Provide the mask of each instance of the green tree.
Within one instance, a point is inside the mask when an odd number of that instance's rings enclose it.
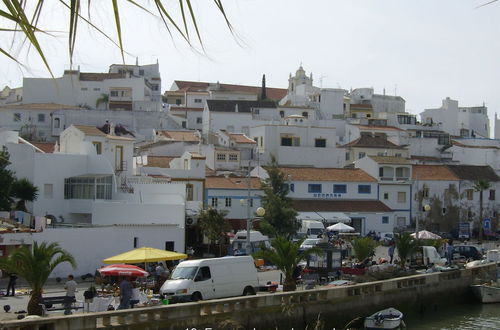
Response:
[[[108,110],[109,96],[109,95],[104,93],[97,99],[96,100],[96,107],[97,109],[102,102],[105,106],[105,110]]]
[[[12,184],[13,184],[15,180],[14,173],[10,170],[6,168],[11,164],[9,160],[9,154],[6,149],[2,149],[4,150],[0,150],[0,210],[5,210],[10,211],[12,202],[11,193]]]
[[[416,250],[418,246],[417,240],[412,237],[410,233],[404,232],[395,237],[395,241],[396,247],[400,260],[400,264],[401,268],[405,269],[406,262]]]
[[[72,255],[60,247],[58,243],[49,243],[43,242],[39,244],[35,241],[32,248],[24,245],[14,251],[6,258],[0,259],[0,269],[15,273],[25,279],[31,289],[30,299],[27,306],[28,314],[33,315],[42,315],[42,309],[40,305],[43,287],[51,273],[57,265],[65,262],[69,262],[73,268],[76,268],[76,263]]]
[[[262,79],[261,93],[260,100],[264,101],[265,100],[267,99],[266,82],[265,75],[264,73]]]
[[[18,199],[15,209],[18,210],[27,212],[26,205],[26,200],[31,202],[36,200],[38,196],[38,188],[34,185],[26,178],[22,178],[14,181],[11,188],[11,196]]]
[[[296,219],[297,213],[291,206],[291,199],[287,197],[288,193],[288,188],[285,184],[285,175],[279,168],[277,163],[275,157],[271,155],[271,160],[270,165],[266,166],[266,170],[269,176],[263,183],[261,188],[265,194],[262,197],[262,205],[266,212],[260,224],[261,231],[271,236],[283,236],[290,238],[295,235],[300,226]]]
[[[226,236],[226,234],[229,230],[229,226],[225,219],[226,214],[227,216],[227,211],[220,211],[214,208],[209,207],[208,209],[201,210],[198,219],[198,225],[203,233],[209,240],[212,245],[215,241],[219,246],[219,254],[221,254],[221,245]],[[210,246],[207,252],[210,252]]]
[[[483,237],[483,191],[489,189],[491,186],[491,184],[485,180],[480,179],[482,180],[477,180],[474,184],[474,190],[480,193],[480,200],[479,221],[479,241],[482,241]]]
[[[300,246],[304,240],[304,239],[294,243],[294,242],[283,236],[277,236],[271,243],[271,248],[264,247],[259,251],[253,254],[254,257],[261,258],[274,265],[283,273],[285,277],[283,287],[284,291],[296,291],[296,284],[294,276],[294,272],[300,262],[309,256],[314,254],[319,255],[323,255],[323,250],[317,247],[312,248],[301,251]]]
[[[355,255],[358,261],[360,261],[360,262],[373,255],[378,244],[372,238],[368,237],[357,237],[359,238],[354,238],[351,242],[354,252]]]
[[[54,7],[47,8],[46,1],[41,0],[30,2],[23,0],[2,0],[0,9],[3,21],[0,25],[0,32],[13,34],[13,39],[21,35],[24,39],[23,45],[33,49],[38,54],[48,70],[52,74],[49,63],[42,48],[44,44],[37,38],[38,34],[51,35],[50,31],[46,31],[41,27],[47,24],[48,18],[44,20],[46,11],[60,10],[69,12],[69,19],[66,31],[67,32],[69,56],[71,62],[75,52],[75,48],[79,27],[83,24],[103,36],[119,48],[124,62],[124,49],[122,35],[123,20],[131,17],[122,16],[120,10],[125,4],[134,6],[138,11],[144,11],[152,16],[161,20],[170,36],[176,33],[192,47],[191,34],[195,35],[201,47],[203,48],[201,33],[198,26],[197,19],[191,0],[178,0],[179,8],[172,11],[170,2],[161,0],[145,1],[130,0],[126,1],[111,1],[111,7],[92,1],[87,1],[86,9],[81,0],[47,2]],[[214,0],[213,3],[222,16],[230,31],[232,32],[232,27],[227,17],[221,0]],[[17,53],[1,48],[0,53],[13,61],[21,64],[17,59]],[[114,22],[116,31],[116,40],[105,32],[108,21]],[[110,17],[102,22],[91,22],[91,12],[98,12],[100,17]],[[178,15],[181,19],[174,19]],[[49,12],[48,17],[52,17]]]

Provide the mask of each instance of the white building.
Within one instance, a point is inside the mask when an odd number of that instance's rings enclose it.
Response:
[[[483,106],[469,107],[458,107],[458,101],[447,98],[442,101],[442,106],[439,108],[431,109],[427,109],[420,114],[422,122],[430,124],[439,123],[444,131],[452,135],[464,137],[478,137],[489,138],[490,135],[489,120],[487,113],[487,107]]]
[[[498,173],[500,173],[500,140],[494,139],[468,138],[456,138],[451,141],[452,146],[447,151],[452,155],[452,159],[455,163],[463,165],[474,165],[479,166],[486,165],[491,167]]]
[[[8,87],[10,86],[5,86],[0,92],[0,104],[13,104],[22,102],[22,97],[23,91],[22,87],[12,88]]]
[[[345,155],[346,165],[351,164],[360,159],[367,156],[391,156],[408,158],[410,153],[406,147],[399,146],[387,140],[388,137],[379,135],[374,136],[369,132],[361,132],[361,136],[357,139],[347,144],[341,146],[345,151]]]
[[[398,96],[385,95],[385,88],[383,94],[375,94],[373,88],[358,88],[351,91],[349,95],[351,100],[350,102],[352,111],[353,105],[360,104],[367,105],[371,105],[374,113],[388,112],[393,113],[405,113],[405,101],[402,97]]]
[[[103,109],[151,111],[161,111],[161,81],[158,64],[146,65],[120,65],[112,64],[108,73],[87,73],[76,70],[66,70],[61,78],[23,78],[23,103],[51,103],[64,104],[92,109]]]

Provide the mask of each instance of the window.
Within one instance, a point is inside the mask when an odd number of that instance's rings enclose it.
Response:
[[[100,88],[93,88],[93,91],[100,91]]]
[[[225,206],[227,207],[231,207],[231,203],[232,199],[230,198],[225,198]]]
[[[251,207],[253,207],[254,206],[253,199],[254,198],[250,198],[249,201],[250,208]]]
[[[384,177],[384,170],[381,166],[379,169],[379,177]]]
[[[333,193],[344,193],[344,195],[347,191],[347,187],[344,183],[343,185],[335,184],[333,187]]]
[[[202,103],[202,99],[194,99],[194,103]]]
[[[425,186],[423,187],[422,196],[424,198],[429,198],[429,188]]]
[[[238,154],[229,154],[229,161],[238,161]]]
[[[96,152],[98,155],[102,154],[102,144],[101,142],[93,141],[92,143],[94,146],[96,150]]]
[[[110,94],[111,97],[118,97],[119,95],[118,96],[118,91],[111,91]]]
[[[359,152],[358,157],[358,159],[361,159],[365,157],[366,156],[365,152]]]
[[[466,192],[466,196],[468,200],[473,200],[473,191],[474,193],[473,189],[467,189]]]
[[[197,117],[196,119],[196,123],[199,124],[203,123],[202,122],[202,117]]]
[[[406,192],[398,192],[397,196],[398,200],[398,203],[405,203],[406,201]]]
[[[290,189],[293,193],[294,191],[294,184],[292,184],[294,183],[290,184]]]
[[[321,193],[322,191],[322,185],[320,184],[309,184],[308,187],[308,192],[311,193]]]
[[[264,146],[263,145],[263,138],[261,135],[260,140],[260,147]]]
[[[139,70],[139,75],[142,76],[144,76],[144,70],[142,69]]]
[[[315,139],[315,147],[319,147],[324,148],[326,147],[326,139]]]
[[[54,128],[60,128],[60,120],[59,118],[55,118],[54,121]]]
[[[358,193],[361,194],[370,194],[371,192],[371,185],[358,185]]]
[[[348,161],[350,160],[350,153],[348,152],[346,152],[345,156],[345,160]]]
[[[442,208],[442,214],[445,215],[446,213],[446,208]]]
[[[302,112],[302,116],[306,118],[308,118],[308,112]]]
[[[44,198],[47,199],[52,199],[53,197],[53,184],[44,184]]]
[[[215,208],[218,206],[218,198],[214,197],[211,199],[211,206]]]
[[[383,216],[382,219],[382,224],[388,224],[389,222],[389,217],[387,216]]]
[[[115,149],[115,169],[119,171],[123,171],[124,170],[123,151],[123,146],[116,146]]]
[[[281,137],[281,146],[300,146],[300,137]]]
[[[83,87],[82,86],[81,91],[86,91],[89,89],[87,87]]]
[[[402,154],[400,153],[395,153],[395,157],[402,157]]]
[[[253,109],[253,113],[256,115],[259,115],[260,113],[260,109]]]
[[[495,200],[495,190],[489,190],[489,200]]]
[[[388,200],[389,198],[389,193],[387,192],[386,191],[383,195],[384,200]]]
[[[133,248],[138,248],[138,237],[134,237],[133,240]]]
[[[159,89],[159,85],[155,84],[153,85],[151,85],[151,89],[154,91],[158,91]]]
[[[193,188],[193,184],[186,184],[186,200],[189,201],[193,201],[193,194],[194,190]]]
[[[19,113],[14,113],[13,118],[14,122],[18,122],[21,121],[21,114]]]
[[[207,266],[205,266],[200,268],[194,280],[195,281],[205,281],[210,279],[211,277],[210,268]]]
[[[45,114],[38,114],[38,122],[45,122]]]
[[[187,127],[186,122],[187,121],[182,121],[181,125],[182,123],[181,127],[182,125],[182,128],[186,128]]]
[[[226,154],[222,153],[217,153],[216,157],[218,161],[225,161],[226,159]]]
[[[113,180],[113,176],[104,176],[100,177],[74,177],[65,179],[64,194],[64,199],[104,199],[109,200],[112,198]]]
[[[284,118],[284,114],[285,116],[284,111],[280,110],[282,111],[279,111],[279,114],[281,118]]]
[[[181,105],[182,104],[182,100],[180,99],[176,99],[175,104],[177,105]]]

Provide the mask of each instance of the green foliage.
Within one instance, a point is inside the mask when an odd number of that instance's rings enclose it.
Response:
[[[5,150],[0,150],[0,210],[10,210],[12,201],[11,196],[11,189],[12,185],[15,180],[14,173],[6,168],[10,165],[9,157],[9,153]]]
[[[271,243],[272,248],[268,248],[264,247],[259,251],[252,255],[256,258],[261,258],[274,265],[280,270],[282,271],[285,276],[284,285],[283,287],[284,291],[293,291],[297,288],[293,274],[298,264],[309,256],[314,254],[319,255],[323,255],[323,250],[317,247],[311,248],[303,251],[299,251],[300,247],[304,240],[301,240],[295,243],[283,236],[277,236]]]
[[[418,246],[417,240],[412,237],[410,233],[405,232],[396,236],[395,239],[396,246],[400,260],[400,264],[401,268],[405,268],[406,262],[416,250]]]
[[[108,109],[109,95],[104,93],[97,99],[96,100],[96,108],[98,108],[101,103],[104,103],[105,107],[105,111],[106,110]]]
[[[351,242],[354,252],[355,255],[358,261],[360,261],[360,262],[373,255],[377,246],[378,245],[376,241],[369,237],[357,237],[359,238],[354,238]]]
[[[482,180],[477,180],[474,185],[474,190],[480,193],[480,202],[479,223],[479,241],[482,241],[483,237],[483,191],[488,189],[492,186],[491,185],[488,181],[484,180],[480,179]]]
[[[11,188],[11,195],[19,200],[16,205],[16,210],[24,211],[27,212],[26,205],[26,200],[31,202],[37,199],[38,195],[38,188],[31,183],[27,178],[23,178],[14,181]]]
[[[65,262],[69,262],[73,268],[76,268],[76,263],[72,255],[60,247],[58,243],[53,243],[47,244],[45,241],[39,244],[35,241],[32,248],[24,245],[16,249],[6,258],[0,259],[0,269],[17,274],[21,277],[25,279],[31,289],[31,294],[27,309],[29,314],[42,315],[42,310],[39,304],[42,294],[43,287],[48,278],[56,266]]]
[[[437,251],[446,241],[446,239],[420,239],[416,241],[417,246],[432,246],[436,248]]]
[[[218,210],[210,207],[210,208],[202,210],[200,212],[198,220],[198,225],[203,233],[209,240],[212,243],[216,242],[220,245],[225,237],[229,229],[229,226],[225,219],[227,212]]]
[[[289,238],[296,234],[299,228],[299,224],[296,219],[297,213],[291,206],[291,199],[287,197],[288,193],[288,189],[285,185],[285,179],[284,174],[278,167],[275,157],[271,155],[271,163],[265,168],[269,176],[263,183],[261,188],[264,192],[264,196],[262,196],[262,206],[267,210],[260,225],[261,232],[272,237],[277,236],[283,236]]]

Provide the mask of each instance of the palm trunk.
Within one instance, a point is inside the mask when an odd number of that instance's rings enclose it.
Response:
[[[43,309],[41,305],[42,292],[41,288],[37,290],[33,290],[31,294],[27,309],[28,309],[28,314],[31,315],[40,315],[40,317],[43,313]]]
[[[295,291],[296,289],[296,283],[292,275],[288,274],[286,274],[283,286],[283,291]]]
[[[479,241],[482,241],[483,237],[483,190],[481,190],[480,193],[480,207],[479,218],[480,216],[479,223]]]

